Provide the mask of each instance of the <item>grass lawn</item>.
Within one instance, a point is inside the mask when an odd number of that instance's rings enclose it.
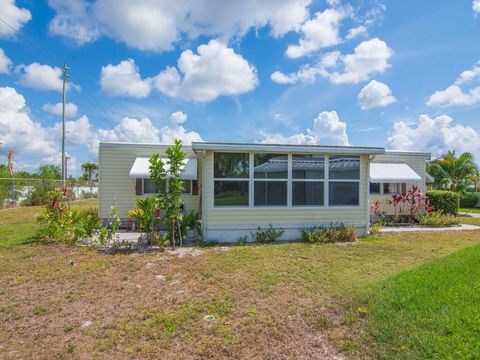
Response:
[[[462,212],[479,213],[480,213],[480,208],[460,208],[459,211]]]
[[[472,268],[472,261],[479,256],[480,231],[396,234],[363,240],[354,245],[313,245],[300,243],[198,248],[195,256],[179,256],[171,253],[104,255],[87,248],[39,243],[33,240],[37,227],[33,218],[39,207],[0,211],[0,344],[3,358],[130,358],[134,357],[171,359],[196,358],[330,358],[339,354],[348,358],[398,358],[407,353],[422,358],[426,347],[412,332],[429,340],[427,349],[439,348],[438,354],[469,354],[479,342],[469,338],[480,325],[467,301],[479,301],[472,291],[478,291],[478,270]],[[406,314],[403,324],[410,332],[393,331],[400,318],[393,311]],[[417,280],[418,290],[414,299],[409,295],[410,285],[409,276]],[[422,323],[415,323],[414,313],[425,318]],[[428,299],[428,295],[439,297],[435,289],[444,295],[437,299]],[[80,204],[85,207],[92,205],[90,200]],[[469,281],[473,289],[464,291]],[[395,304],[395,294],[402,296]],[[428,304],[436,306],[429,313]],[[381,337],[382,326],[386,333]]]
[[[410,271],[403,272],[376,286],[369,315],[377,346],[377,357],[397,359],[471,359],[478,358],[480,351],[479,327],[480,323],[480,310],[478,305],[480,301],[480,245],[459,251]]]

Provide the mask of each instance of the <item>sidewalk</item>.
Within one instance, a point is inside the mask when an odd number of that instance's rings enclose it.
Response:
[[[449,227],[426,227],[422,226],[402,227],[386,227],[379,230],[383,233],[402,232],[430,232],[453,231],[476,230],[480,230],[480,226],[471,225],[467,224],[461,224],[461,225]]]

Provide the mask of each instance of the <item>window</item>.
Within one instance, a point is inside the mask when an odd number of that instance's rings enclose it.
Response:
[[[287,190],[288,168],[288,155],[284,154],[269,154],[259,153],[254,155],[254,206],[287,206]]]
[[[381,184],[379,183],[370,183],[370,194],[380,194],[381,192]]]
[[[192,181],[190,180],[185,180],[183,181],[184,187],[184,191],[181,193],[186,194],[191,194],[191,185]]]
[[[154,194],[156,193],[155,189],[156,187],[154,182],[150,179],[143,179],[143,193],[146,194]]]
[[[322,155],[292,155],[292,206],[324,206],[324,189],[325,167],[325,157]]]
[[[360,158],[357,156],[329,156],[329,206],[359,206],[360,173]]]
[[[407,184],[405,183],[384,183],[383,186],[383,194],[397,194],[399,193],[405,195],[406,193]]]
[[[214,206],[249,206],[249,153],[214,153]]]

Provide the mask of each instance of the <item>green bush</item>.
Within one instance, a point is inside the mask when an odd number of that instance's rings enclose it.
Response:
[[[459,223],[458,219],[452,215],[446,215],[439,211],[428,213],[420,214],[415,217],[415,219],[419,224],[428,226],[437,227],[444,227],[458,225]]]
[[[73,244],[82,239],[92,236],[100,226],[100,221],[96,209],[92,208],[81,211],[77,208],[69,208],[66,202],[68,191],[53,191],[48,194],[49,199],[44,211],[38,215],[37,219],[43,226],[39,232],[39,236],[46,240],[61,242],[62,243]]]
[[[456,192],[441,190],[427,190],[427,196],[429,200],[430,205],[434,208],[435,211],[440,211],[445,214],[457,215],[459,210],[460,204],[460,195]]]
[[[460,195],[460,207],[465,208],[472,208],[477,206],[477,205],[480,201],[480,193],[470,192],[466,192]]]
[[[270,224],[268,229],[264,230],[261,229],[261,227],[258,227],[257,231],[253,232],[251,232],[251,237],[253,241],[260,243],[273,242],[280,238],[283,235],[284,231],[282,230],[277,230],[273,228],[271,224]]]
[[[316,226],[305,229],[302,230],[302,240],[306,242],[315,243],[324,243],[347,242],[353,242],[357,240],[356,236],[356,232],[354,227],[350,225],[341,225],[339,226],[332,226],[328,227]]]

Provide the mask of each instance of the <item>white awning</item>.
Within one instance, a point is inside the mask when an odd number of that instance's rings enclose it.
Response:
[[[422,181],[421,177],[405,163],[370,163],[370,182],[381,183],[388,183],[413,182],[413,183]]]
[[[140,157],[135,159],[130,171],[130,177],[137,178],[150,178],[150,173],[149,169],[150,165],[149,158]],[[184,167],[182,177],[182,179],[187,180],[197,180],[197,159],[193,158],[188,158],[183,161],[184,163]],[[168,166],[166,158],[161,158],[165,165],[163,166]]]

